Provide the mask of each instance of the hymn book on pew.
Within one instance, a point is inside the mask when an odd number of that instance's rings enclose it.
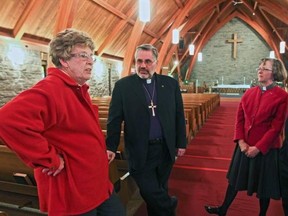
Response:
[[[16,183],[21,184],[35,186],[35,182],[34,184],[32,180],[27,174],[23,173],[13,173],[14,178],[16,182]]]

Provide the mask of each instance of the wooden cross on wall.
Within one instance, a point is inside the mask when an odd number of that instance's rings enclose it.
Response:
[[[241,43],[244,41],[240,39],[237,39],[237,33],[234,33],[233,35],[233,39],[227,39],[228,44],[229,43],[233,43],[233,58],[236,59],[237,57],[237,43]]]

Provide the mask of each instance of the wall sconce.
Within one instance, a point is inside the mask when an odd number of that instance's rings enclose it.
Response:
[[[189,55],[194,55],[195,48],[194,44],[190,44],[189,47]]]
[[[285,53],[285,49],[286,43],[285,41],[281,41],[280,44],[280,52],[281,54]]]
[[[275,58],[275,52],[274,51],[270,51],[269,56],[271,58]]]
[[[172,34],[172,43],[174,44],[178,44],[179,42],[180,37],[179,30],[177,29],[173,29]]]
[[[200,52],[199,51],[197,60],[200,62],[202,62],[203,58],[202,56],[202,52]]]
[[[149,22],[150,20],[150,0],[139,0],[139,17],[140,21],[145,22]]]

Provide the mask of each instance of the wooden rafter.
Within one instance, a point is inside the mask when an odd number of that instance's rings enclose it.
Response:
[[[112,13],[118,17],[124,20],[127,20],[129,24],[134,25],[135,25],[135,21],[134,20],[130,18],[126,15],[109,4],[105,1],[101,0],[91,0],[95,3],[101,7]],[[144,32],[152,37],[160,37],[156,34],[151,30],[146,27],[144,30]]]
[[[57,13],[56,26],[55,24],[54,35],[55,35],[59,32],[67,28],[71,28],[73,23],[74,18],[77,11],[78,1],[80,0],[60,0],[59,5],[59,7]]]
[[[282,7],[281,5],[277,4],[276,5],[274,1],[266,0],[262,0],[261,3],[261,7],[260,4],[260,0],[258,8],[259,7],[278,19],[287,25],[288,25],[288,15],[287,17],[288,12],[288,8],[286,7]]]
[[[21,39],[24,33],[28,27],[27,22],[28,18],[35,17],[36,10],[40,7],[41,4],[43,4],[43,0],[30,0],[24,10],[17,22],[13,30],[13,34],[14,38],[19,39]],[[25,24],[26,22],[26,26]]]
[[[137,45],[139,41],[145,26],[145,23],[141,22],[138,17],[133,28],[132,33],[129,38],[127,45],[125,54],[124,59],[123,66],[123,70],[121,74],[121,77],[128,76],[130,73],[131,66],[133,61],[134,53],[135,48],[136,50],[136,45]]]
[[[168,30],[169,32],[169,29],[173,23],[173,22],[180,13],[181,11],[181,9],[178,9],[176,13],[170,18],[166,25],[163,26],[159,32],[160,37],[158,38],[154,37],[150,42],[150,44],[155,44],[159,38],[160,39]]]
[[[183,8],[184,6],[181,0],[174,0],[178,7],[179,8]]]
[[[192,58],[188,69],[187,70],[186,74],[185,79],[190,79],[191,73],[192,73],[192,69],[196,61],[195,55],[201,50],[212,36],[229,21],[234,18],[237,17],[241,19],[249,25],[262,36],[262,37],[266,43],[274,49],[275,49],[276,45],[274,41],[272,39],[266,28],[264,30],[262,26],[261,26],[255,21],[251,21],[251,19],[248,19],[247,16],[243,16],[243,15],[236,11],[225,18],[222,22],[215,25],[212,31],[204,33],[204,37],[201,37],[201,41],[197,44],[194,57]],[[279,52],[276,52],[276,55],[279,59]]]
[[[218,14],[216,13],[214,13],[213,16],[211,16],[209,21],[202,32],[202,36],[199,41],[196,45],[195,53],[190,62],[186,73],[185,80],[187,80],[188,76],[190,80],[190,78],[193,66],[194,66],[196,59],[196,57],[203,47],[204,43],[203,42],[206,38],[207,40],[207,36],[211,29],[215,26],[217,22],[217,18]],[[210,39],[212,36],[208,38]]]
[[[181,11],[181,12],[169,30],[167,34],[163,44],[159,53],[158,63],[157,66],[156,71],[158,74],[161,70],[161,67],[163,63],[166,56],[167,52],[168,49],[171,44],[172,35],[172,31],[174,28],[178,28],[181,25],[189,11],[191,10],[192,6],[196,4],[197,2],[197,0],[188,0],[187,3]]]
[[[210,1],[209,4],[205,5],[205,10],[201,10],[195,9],[196,13],[193,13],[193,16],[189,17],[189,21],[186,24],[182,31],[180,32],[181,36],[182,36],[186,35],[189,30],[194,26],[197,24],[207,16],[210,14],[210,18],[213,15],[212,10],[220,4],[219,0],[213,0],[215,1]],[[201,34],[209,19],[206,19],[206,20],[200,29],[197,34],[194,38],[192,42],[194,44],[195,42]],[[172,55],[174,51],[176,46],[172,46],[172,47],[168,53],[168,54],[164,63],[164,65],[167,65],[170,60]],[[181,65],[183,61],[183,60],[187,55],[189,51],[188,48],[187,48],[184,54],[181,58],[179,62],[179,65]],[[171,73],[173,73],[175,69],[175,66],[173,66],[171,70]],[[221,12],[217,14],[220,16]],[[226,7],[224,7],[225,9],[223,10],[226,10]]]
[[[283,39],[279,33],[276,28],[265,13],[260,7],[260,11],[265,19],[266,19],[267,22],[270,26],[272,30],[282,42]]]
[[[131,18],[135,12],[136,10],[135,6],[134,8],[133,6],[128,13],[128,15],[126,20],[121,20],[116,26],[113,30],[99,47],[96,53],[96,54],[100,56],[104,53],[105,49],[108,49],[111,45],[113,41],[117,38],[116,36],[120,34],[122,31],[122,30],[127,23],[127,19]]]
[[[201,35],[208,22],[209,22],[214,14],[215,10],[214,8],[214,12],[209,11],[205,11],[206,15],[210,14],[208,18],[205,18],[205,22],[202,25],[200,29],[194,38],[191,43],[194,44]],[[181,65],[183,61],[188,54],[189,53],[189,49],[187,48],[185,52],[179,61],[179,65]],[[205,17],[201,16],[203,18],[200,18],[200,16],[196,16],[195,15],[195,19],[191,19],[190,21],[197,22],[197,23],[202,19]],[[174,66],[171,70],[171,73],[173,73],[175,69],[175,67]],[[187,24],[188,28],[186,29],[190,29],[191,25],[192,24]],[[185,34],[187,30],[185,29],[186,30],[182,29],[184,30],[183,34]],[[204,13],[202,12],[204,11],[200,12],[200,13]],[[198,17],[198,19],[196,18],[197,17]]]

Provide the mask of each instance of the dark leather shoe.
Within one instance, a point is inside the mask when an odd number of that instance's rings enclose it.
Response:
[[[178,198],[176,196],[172,196],[171,198],[172,208],[172,212],[171,216],[176,216],[176,211],[178,202]]]
[[[225,216],[226,214],[221,213],[220,208],[221,207],[215,206],[204,206],[206,211],[210,214],[215,214],[221,216]]]

